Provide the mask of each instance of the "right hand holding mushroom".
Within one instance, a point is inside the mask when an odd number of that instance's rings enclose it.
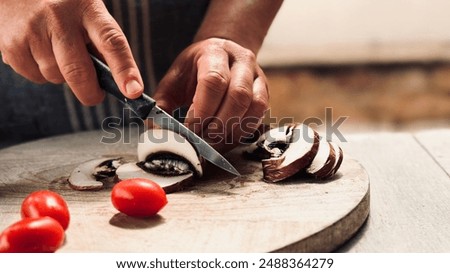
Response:
[[[230,40],[215,38],[210,38],[195,43],[183,51],[175,61],[159,85],[154,96],[159,106],[170,113],[180,106],[190,106],[185,122],[188,127],[207,141],[217,150],[224,151],[236,146],[243,137],[249,137],[259,126],[268,107],[269,96],[266,77],[256,61],[255,53]]]
[[[102,101],[104,94],[98,84],[94,68],[87,49],[88,44],[102,56],[111,69],[114,78],[123,94],[129,98],[137,98],[143,92],[143,83],[126,38],[117,23],[108,12],[102,0],[50,0],[46,1],[26,0],[1,0],[0,5],[0,50],[3,62],[9,65],[18,73],[28,79],[37,83],[60,83],[67,82],[79,100],[86,105],[93,105]]]

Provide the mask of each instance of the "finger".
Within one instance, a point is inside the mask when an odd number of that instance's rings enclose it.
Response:
[[[8,64],[12,67],[14,71],[31,81],[42,84],[46,82],[46,80],[40,71],[38,65],[34,59],[28,47],[23,47],[17,46],[14,53],[10,54],[7,52],[2,52],[3,59],[7,61]]]
[[[63,34],[59,37],[52,38],[52,44],[57,64],[65,80],[81,103],[85,105],[94,105],[100,103],[103,99],[105,95],[99,86],[93,64],[87,51],[83,35],[78,31],[70,31]]]
[[[267,81],[264,75],[260,74],[255,80],[253,84],[253,99],[250,106],[238,125],[233,127],[231,132],[227,135],[226,140],[222,146],[216,148],[224,151],[229,150],[233,148],[238,145],[243,143],[245,139],[251,137],[261,124],[266,112],[269,108],[269,93],[267,85]]]
[[[42,40],[38,41],[32,42],[30,47],[31,53],[33,57],[38,65],[40,71],[43,76],[47,81],[55,84],[59,84],[64,82],[64,78],[60,71],[53,52],[51,42],[48,40]]]
[[[253,86],[255,73],[253,69],[248,66],[248,64],[241,62],[236,62],[231,69],[231,81],[226,95],[214,119],[209,123],[207,129],[205,130],[206,136],[211,139],[212,135],[218,142],[221,137],[224,141],[230,132],[232,132],[232,128],[239,124],[251,105],[253,98]]]
[[[199,133],[206,125],[205,119],[216,114],[227,91],[230,80],[230,72],[228,55],[223,51],[219,51],[211,55],[204,55],[198,59],[198,64],[197,85],[194,97],[186,118],[185,122],[189,128],[197,133]]]
[[[143,81],[127,40],[119,25],[108,12],[103,3],[100,0],[97,5],[92,5],[87,8],[83,20],[83,24],[86,29],[89,38],[93,44],[102,55],[110,68],[114,79],[122,93],[127,97],[133,99],[139,97],[143,91]]]

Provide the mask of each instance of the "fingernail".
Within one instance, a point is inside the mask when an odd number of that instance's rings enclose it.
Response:
[[[131,80],[127,82],[125,88],[127,93],[131,95],[133,95],[141,92],[142,90],[142,86],[138,81],[134,80]]]

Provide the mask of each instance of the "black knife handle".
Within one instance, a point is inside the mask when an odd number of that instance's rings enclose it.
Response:
[[[131,109],[136,115],[142,119],[146,119],[148,115],[153,108],[156,104],[155,100],[143,93],[139,98],[135,99],[129,99],[124,96],[121,92],[114,80],[111,73],[110,69],[104,63],[94,56],[91,55],[91,57],[95,67],[100,87],[106,92],[112,95],[127,107]]]

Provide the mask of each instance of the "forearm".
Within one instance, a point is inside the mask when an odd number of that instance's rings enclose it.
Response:
[[[283,1],[279,0],[211,0],[207,13],[199,30],[193,41],[198,41],[214,37],[231,40],[252,51],[256,54],[259,50],[270,26],[275,16]]]

